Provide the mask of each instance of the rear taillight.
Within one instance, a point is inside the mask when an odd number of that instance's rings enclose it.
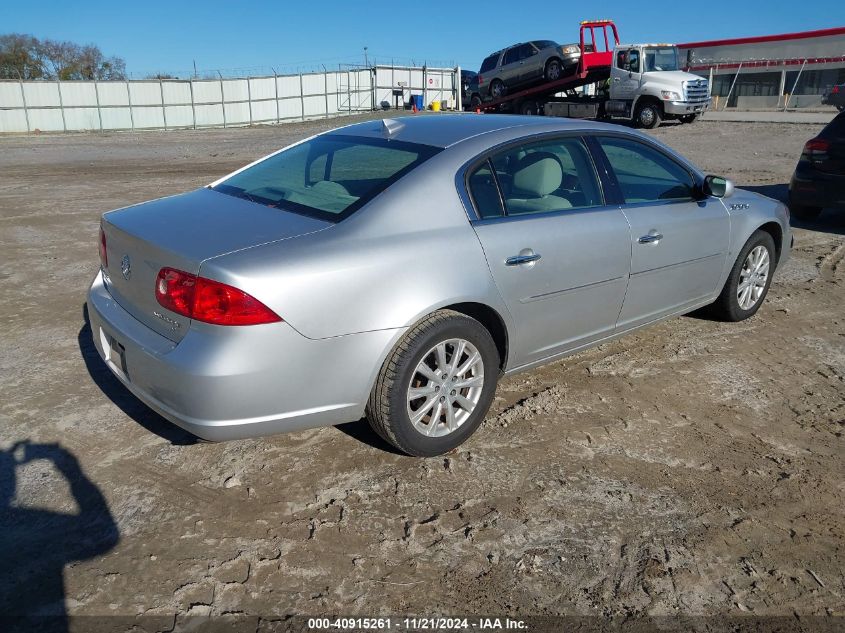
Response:
[[[803,151],[803,156],[811,160],[817,160],[825,157],[830,147],[830,143],[828,140],[820,138],[813,138],[806,142]]]
[[[477,77],[479,86],[481,86],[483,83],[483,78],[481,75],[477,75],[479,76]]]
[[[106,244],[106,237],[101,223],[99,230],[99,240],[98,244],[99,254],[102,269],[106,269],[108,265],[107,251]]]
[[[840,89],[838,85],[834,85],[831,92],[833,93],[831,94],[838,94]]]
[[[158,303],[168,310],[196,320],[219,325],[253,325],[280,322],[281,318],[266,306],[250,295],[229,285],[170,268],[164,268],[159,271],[156,281],[155,293]]]

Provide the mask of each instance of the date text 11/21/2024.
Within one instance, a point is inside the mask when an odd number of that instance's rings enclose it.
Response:
[[[309,630],[349,630],[353,629],[384,630],[429,630],[433,631],[452,630],[527,630],[527,623],[518,619],[489,617],[467,618],[433,617],[379,617],[373,618],[357,617],[347,618],[309,618],[307,624]]]

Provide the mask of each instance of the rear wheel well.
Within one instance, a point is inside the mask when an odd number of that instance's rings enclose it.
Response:
[[[769,222],[761,226],[757,229],[764,231],[770,234],[775,244],[776,254],[776,261],[780,260],[782,250],[783,232],[781,226],[775,222]]]
[[[488,331],[494,340],[500,359],[500,367],[503,371],[507,360],[508,344],[508,336],[506,327],[503,320],[496,310],[484,304],[472,302],[467,302],[444,306],[443,308],[464,314],[480,322]]]

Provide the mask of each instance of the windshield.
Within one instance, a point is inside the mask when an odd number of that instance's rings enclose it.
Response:
[[[213,187],[215,191],[324,220],[338,221],[348,216],[404,175],[438,152],[440,148],[385,139],[330,134],[317,137],[276,154],[234,175]]]
[[[665,71],[674,71],[679,70],[677,50],[675,46],[668,46],[664,47],[647,47],[643,49],[644,61],[644,72]]]

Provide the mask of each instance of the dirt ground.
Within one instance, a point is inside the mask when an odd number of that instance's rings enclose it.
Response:
[[[0,240],[3,301],[0,305],[0,528],[0,613],[159,616],[172,627],[174,615],[248,614],[259,629],[288,614],[452,614],[616,616],[669,615],[790,616],[845,615],[845,465],[842,434],[845,429],[845,215],[827,211],[818,221],[797,227],[792,258],[779,273],[758,316],[735,325],[693,317],[675,319],[535,371],[502,380],[491,413],[473,438],[446,458],[418,459],[394,454],[362,422],[268,438],[218,444],[198,443],[141,405],[110,375],[93,348],[83,310],[86,289],[98,266],[96,242],[99,214],[112,208],[194,188],[289,142],[337,124],[316,122],[266,128],[0,138]],[[803,144],[822,125],[703,122],[663,127],[653,134],[713,172],[763,193],[781,198]]]

